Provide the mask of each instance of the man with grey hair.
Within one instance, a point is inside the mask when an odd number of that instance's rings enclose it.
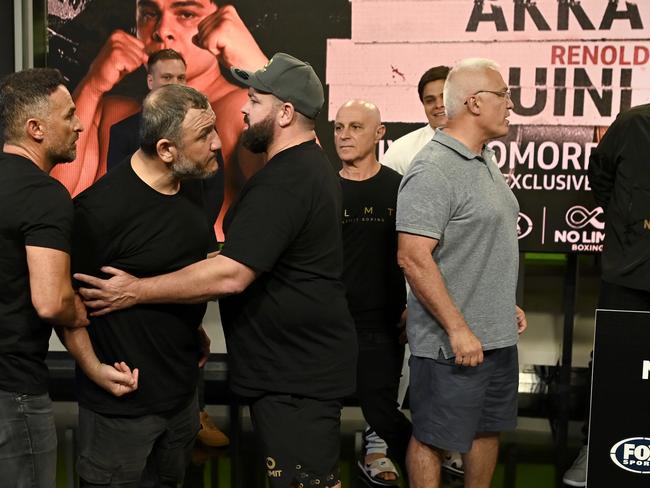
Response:
[[[45,359],[53,326],[82,328],[88,324],[85,308],[73,290],[70,275],[70,243],[73,215],[70,197],[65,188],[48,174],[56,164],[72,161],[76,155],[76,144],[83,127],[76,113],[76,108],[58,70],[38,68],[13,73],[0,80],[0,124],[3,128],[4,143],[0,156],[0,372],[0,472],[5,486],[51,487],[55,485],[57,439],[51,402],[48,392],[48,372]],[[98,374],[107,372],[107,367],[100,370]]]
[[[246,128],[241,141],[253,153],[265,153],[268,163],[247,182],[225,218],[226,243],[219,255],[168,274],[140,279],[113,267],[103,268],[111,279],[104,280],[84,274],[74,276],[93,287],[80,289],[88,305],[102,314],[140,304],[169,303],[198,303],[219,297],[222,317],[230,361],[229,376],[231,390],[249,399],[253,424],[260,440],[267,478],[271,487],[303,486],[340,487],[339,467],[341,399],[354,391],[357,345],[354,324],[347,306],[341,275],[343,264],[340,187],[333,168],[315,138],[315,121],[325,100],[322,84],[310,65],[287,54],[278,52],[265,66],[253,72],[233,67],[232,74],[248,88],[248,101],[242,108]]]
[[[79,403],[79,458],[77,467],[82,487],[111,485],[138,486],[142,479],[155,482],[156,486],[175,487],[181,481],[199,425],[199,412],[196,391],[199,369],[209,354],[209,341],[201,326],[205,305],[160,303],[133,307],[118,314],[93,317],[87,330],[68,330],[65,335],[66,344],[77,361],[77,396]],[[75,198],[75,221],[73,237],[73,271],[100,274],[103,265],[119,266],[139,277],[173,271],[203,259],[216,248],[214,232],[204,213],[200,182],[187,180],[191,178],[207,178],[217,171],[217,153],[221,143],[214,126],[215,116],[206,97],[194,89],[180,85],[168,85],[151,92],[143,103],[140,148],[135,154]],[[120,397],[113,396],[93,380],[93,371],[101,364],[123,361],[133,366],[137,390]]]
[[[407,331],[412,354],[410,384],[413,431],[407,458],[411,488],[439,487],[440,469],[445,449],[462,452],[465,469],[465,488],[489,488],[498,453],[498,432],[515,428],[517,412],[518,363],[516,346],[519,334],[526,328],[525,314],[515,304],[518,255],[516,228],[518,204],[495,163],[492,152],[486,145],[489,139],[507,135],[509,110],[513,107],[509,91],[494,62],[483,59],[462,60],[449,74],[443,92],[449,122],[415,158],[401,185],[397,205],[398,260],[411,287],[408,302]]]

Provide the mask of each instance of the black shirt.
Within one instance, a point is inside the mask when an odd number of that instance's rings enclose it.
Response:
[[[107,172],[111,171],[124,161],[130,161],[130,157],[140,148],[140,129],[142,117],[142,112],[140,111],[111,126],[107,159]],[[204,209],[210,223],[214,223],[220,211],[224,195],[224,170],[219,170],[211,177],[199,180],[203,195]],[[220,151],[218,155],[220,168],[224,168]]]
[[[118,122],[111,126],[109,134],[109,141],[107,157],[107,171],[110,171],[140,148],[140,128],[142,116],[142,112],[140,111]]]
[[[354,392],[357,348],[354,325],[348,310],[341,275],[343,263],[340,220],[341,210],[340,188],[334,171],[321,148],[311,141],[287,149],[279,153],[248,181],[231,207],[224,222],[226,242],[221,254],[248,266],[261,274],[243,293],[220,300],[221,311],[230,359],[231,387],[236,393],[249,396],[265,392],[289,393],[315,398],[338,398]]]
[[[104,265],[114,266],[138,277],[147,277],[174,271],[205,258],[208,252],[215,247],[214,234],[204,215],[198,181],[183,182],[180,191],[173,195],[162,194],[151,188],[137,176],[127,160],[75,198],[75,222],[73,238],[73,267],[75,271],[101,276],[100,268]],[[116,361],[124,361],[132,368],[140,368],[139,389],[118,399],[90,381],[78,367],[78,401],[85,407],[103,414],[132,416],[173,411],[186,405],[194,394],[198,373],[199,347],[197,330],[206,309],[205,305],[156,304],[141,305],[92,319],[88,331],[97,356],[103,363],[112,364]]]
[[[0,390],[32,394],[41,394],[47,391],[48,372],[44,361],[48,348],[52,327],[39,318],[32,304],[25,245],[55,249],[69,253],[73,217],[72,204],[68,193],[64,186],[41,170],[36,164],[25,158],[0,152]]]
[[[608,130],[596,149],[591,153],[589,165],[589,179],[596,201],[605,211],[605,228],[606,234],[602,257],[602,280],[626,287],[650,291],[650,163],[648,154],[650,149],[650,104],[638,106],[620,114]]]
[[[402,175],[385,166],[381,166],[379,172],[371,178],[361,181],[340,178],[343,197],[342,225],[343,229],[344,263],[343,280],[346,286],[349,307],[358,329],[397,332],[396,326],[405,307],[406,295],[404,277],[397,263],[397,235],[395,229],[395,215],[398,190]]]

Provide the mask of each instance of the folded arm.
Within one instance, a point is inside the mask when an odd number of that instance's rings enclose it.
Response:
[[[136,390],[138,386],[139,369],[135,368],[133,372],[125,362],[116,362],[112,366],[103,363],[98,359],[92,346],[88,332],[85,328],[62,328],[58,333],[64,344],[86,375],[95,383],[115,396],[121,396]]]

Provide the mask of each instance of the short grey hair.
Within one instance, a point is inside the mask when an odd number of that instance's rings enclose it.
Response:
[[[484,58],[468,58],[460,61],[454,66],[447,76],[444,87],[443,93],[443,97],[448,118],[452,118],[456,116],[460,113],[467,98],[480,88],[475,86],[474,76],[488,70],[493,70],[499,72],[500,68],[498,64],[492,60]]]
[[[143,103],[142,118],[140,130],[140,146],[144,153],[150,156],[154,156],[158,153],[156,147],[159,140],[168,139],[176,144],[180,144],[182,128],[182,124],[188,111],[194,109],[206,110],[211,107],[208,100],[203,94],[192,88],[184,85],[170,84],[161,87],[149,93]]]

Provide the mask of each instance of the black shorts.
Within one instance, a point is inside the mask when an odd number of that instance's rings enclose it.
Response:
[[[340,446],[340,416],[343,403],[339,400],[320,400],[286,394],[267,394],[251,401],[251,414],[253,425],[259,439],[264,460],[264,468],[271,488],[306,487],[318,486],[325,488],[333,487],[340,482],[338,466]]]
[[[499,349],[484,351],[484,362],[475,367],[456,366],[455,359],[434,359],[410,356],[410,404],[413,426],[413,436],[420,442],[445,450],[468,452],[477,433],[495,433],[516,429],[518,380],[519,373],[517,347],[513,346]]]

